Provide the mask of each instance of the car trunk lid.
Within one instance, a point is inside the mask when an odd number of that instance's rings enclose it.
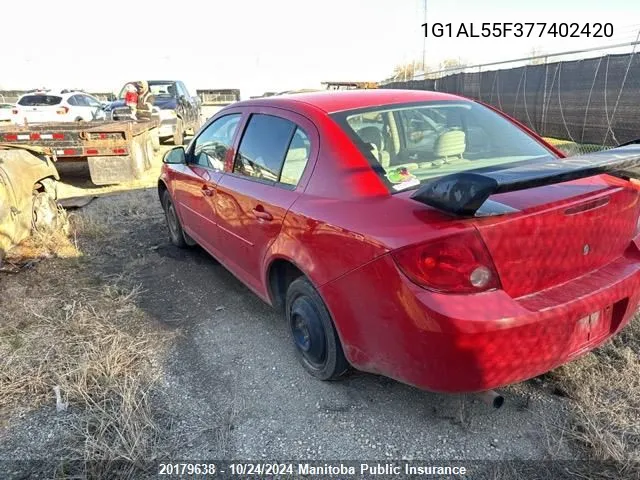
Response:
[[[551,158],[514,167],[489,171],[467,171],[444,176],[422,185],[410,198],[460,218],[475,218],[473,222],[490,252],[504,290],[513,297],[519,297],[566,282],[599,268],[621,256],[637,232],[639,209],[639,191],[628,182],[627,178],[640,178],[640,148],[636,145],[630,145],[600,152],[563,159]]]
[[[493,197],[501,203],[520,209],[520,213],[482,219],[478,220],[477,228],[491,255],[504,290],[513,297],[519,297],[558,285],[602,267],[622,255],[636,233],[640,206],[638,190],[621,185],[610,185],[595,178],[533,189],[523,192],[502,194]]]

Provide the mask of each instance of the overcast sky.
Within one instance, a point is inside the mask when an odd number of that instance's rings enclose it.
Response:
[[[230,1],[156,0],[152,3],[115,0],[99,2],[29,0],[27,9],[24,2],[10,1],[2,3],[2,36],[6,39],[0,52],[0,88],[64,87],[111,91],[118,90],[125,81],[141,78],[181,78],[192,88],[241,88],[243,97],[271,90],[318,87],[322,80],[380,80],[389,76],[396,64],[422,58],[423,0],[234,0]],[[459,58],[471,64],[526,56],[534,47],[549,52],[583,48],[612,42],[633,40],[640,25],[640,2],[628,0],[538,0],[534,2],[519,2],[511,0],[428,0],[428,22],[472,22],[479,27],[482,22],[613,22],[615,29],[615,39],[474,39],[428,38],[427,43],[427,62],[435,67],[445,58]],[[132,7],[143,9],[141,24],[133,26],[128,9]]]

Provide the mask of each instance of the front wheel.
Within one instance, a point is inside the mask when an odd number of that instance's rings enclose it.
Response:
[[[63,226],[64,220],[54,198],[48,193],[44,191],[34,191],[32,202],[32,226],[34,231],[40,233],[49,233],[54,231]]]
[[[329,313],[322,299],[311,283],[304,277],[300,277],[292,282],[287,291],[286,302],[286,313],[287,321],[297,357],[304,368],[312,375],[322,380],[330,380],[338,378],[348,370],[349,365],[344,355],[342,346]]]
[[[196,243],[183,229],[180,223],[174,204],[168,191],[164,190],[162,197],[162,204],[165,214],[166,221],[169,232],[170,241],[174,245],[180,248],[184,248],[195,245]]]

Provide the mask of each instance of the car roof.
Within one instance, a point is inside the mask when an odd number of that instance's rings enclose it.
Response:
[[[396,104],[432,101],[445,101],[468,100],[459,96],[438,92],[418,90],[371,89],[363,90],[324,91],[320,92],[297,93],[293,95],[281,95],[238,102],[235,106],[254,104],[277,106],[285,107],[297,104],[305,104],[313,106],[329,114],[342,111]]]
[[[73,90],[64,89],[60,90],[44,90],[28,92],[22,95],[20,98],[28,96],[41,95],[48,95],[53,96],[68,97],[73,95],[80,94],[90,96],[94,96],[89,93],[83,91],[77,90]]]

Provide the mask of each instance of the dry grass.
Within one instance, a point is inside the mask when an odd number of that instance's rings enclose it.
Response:
[[[51,408],[56,405],[55,387],[60,389],[62,409],[68,403],[68,417],[75,441],[59,453],[67,458],[76,457],[89,470],[81,473],[92,478],[112,477],[117,462],[118,478],[139,478],[143,462],[154,458],[157,454],[159,432],[150,406],[149,395],[159,374],[159,359],[167,342],[166,337],[154,332],[146,315],[136,304],[141,289],[123,276],[100,278],[92,271],[90,263],[82,260],[74,235],[67,237],[62,231],[49,236],[36,236],[9,252],[8,261],[25,264],[37,259],[55,257],[66,259],[43,263],[34,271],[0,277],[2,304],[0,311],[0,414],[9,415],[19,407],[37,408],[45,404]],[[97,217],[78,216],[71,221],[80,237],[103,237],[110,228]]]
[[[629,476],[640,474],[640,319],[636,318],[622,333],[606,345],[577,361],[568,364],[552,373],[551,378],[573,400],[570,404],[572,412],[570,436],[584,447],[590,458],[596,461],[614,462],[620,473]]]

